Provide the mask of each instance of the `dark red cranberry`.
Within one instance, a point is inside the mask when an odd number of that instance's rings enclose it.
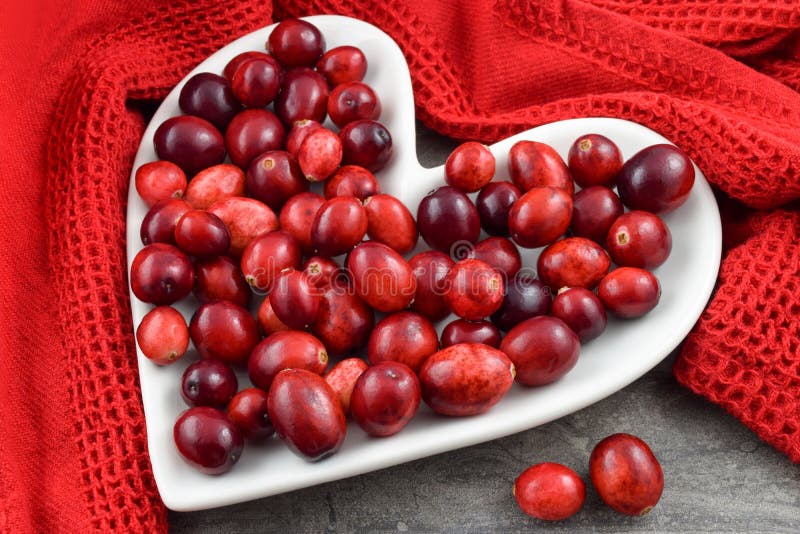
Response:
[[[289,268],[283,271],[276,277],[273,289],[269,296],[273,310],[280,321],[293,329],[301,330],[309,328],[316,318],[321,301],[321,291],[313,285],[304,272]]]
[[[688,198],[694,183],[695,175],[693,164],[685,152],[672,145],[660,144],[645,148],[626,161],[620,172],[617,184],[619,195],[623,203],[633,210],[643,210],[658,214],[666,213],[675,209],[684,203]]]
[[[598,296],[608,311],[617,316],[625,319],[639,317],[649,312],[658,304],[661,294],[660,284],[653,274],[643,269],[632,267],[619,267],[606,275],[600,282],[598,289]]]
[[[267,151],[282,149],[285,139],[285,130],[283,125],[275,114],[268,110],[262,109],[247,109],[236,115],[230,123],[225,135],[225,141],[232,162],[243,169],[247,169],[251,162],[259,155]]]
[[[346,285],[347,281],[347,275],[333,259],[321,256],[313,256],[304,262],[302,269],[308,278],[310,283],[318,288],[326,288],[335,285]]]
[[[143,318],[136,331],[137,344],[144,355],[150,360],[159,365],[168,365],[174,363],[184,355],[188,347],[189,341],[189,334],[185,319],[177,310],[169,306],[159,306],[149,311]]]
[[[475,192],[481,189],[491,181],[495,173],[495,157],[487,147],[477,142],[467,142],[460,145],[448,156],[445,166],[445,180],[447,184],[468,193]]]
[[[604,245],[609,228],[613,223],[624,211],[623,204],[617,195],[610,189],[604,186],[591,186],[576,193],[573,198],[573,204],[572,219],[569,228],[573,236],[587,238]]]
[[[339,133],[343,146],[343,164],[349,164],[358,165],[366,168],[372,172],[376,172],[382,169],[388,162],[392,154],[392,138],[386,127],[377,121],[364,119],[348,123]]]
[[[482,227],[489,234],[495,236],[509,236],[508,217],[511,207],[521,195],[519,190],[512,182],[500,181],[489,183],[483,187],[476,200],[476,206],[478,210]]]
[[[210,302],[214,300],[228,300],[245,307],[249,305],[251,294],[250,288],[241,272],[237,262],[226,256],[221,256],[213,259],[202,259],[195,261],[196,282],[194,289],[194,296],[202,303]]]
[[[265,203],[273,210],[279,210],[289,198],[300,193],[307,191],[309,186],[308,181],[304,178],[296,159],[288,151],[266,151],[255,158],[248,167],[246,178],[247,190],[249,195]]]
[[[280,90],[281,74],[281,67],[275,59],[268,57],[252,58],[242,62],[233,75],[231,83],[232,90],[237,99],[246,107],[253,108],[263,108],[272,102],[277,96]]]
[[[501,333],[493,324],[487,321],[469,321],[462,319],[457,319],[446,325],[442,332],[441,339],[442,348],[444,348],[461,343],[481,343],[495,348],[499,347],[501,340]]]
[[[326,200],[338,196],[351,196],[363,201],[368,197],[381,193],[379,183],[373,174],[365,168],[354,165],[344,165],[337,170],[326,182],[324,188],[324,193]]]
[[[237,55],[226,64],[223,71],[223,76],[230,82],[239,66],[246,61],[250,59],[259,58],[272,57],[264,52],[256,51],[247,51]]]
[[[619,149],[613,141],[599,134],[588,134],[580,137],[572,144],[568,154],[568,166],[576,183],[583,188],[600,185],[612,187],[623,165],[622,155]]]
[[[201,118],[189,115],[183,115],[170,118],[163,122],[157,129],[154,135],[154,144],[156,153],[160,159],[166,160],[176,164],[190,177],[203,169],[223,162],[226,154],[225,142],[221,133],[213,124]]]
[[[144,247],[134,258],[131,266],[130,277],[130,283],[134,294],[142,301],[159,305],[166,305],[171,304],[187,296],[192,290],[194,283],[194,269],[188,256],[173,245],[162,243],[156,243]]]
[[[370,86],[360,81],[355,81],[337,85],[332,91],[328,99],[327,112],[333,122],[340,128],[349,123],[357,120],[366,119],[377,120],[381,113],[381,101]]]
[[[520,271],[517,275],[508,281],[506,285],[506,293],[499,309],[491,317],[492,322],[500,329],[507,331],[523,321],[536,316],[547,314],[550,310],[552,297],[549,288],[527,271]]]
[[[253,384],[265,391],[269,391],[274,379],[282,370],[290,368],[303,369],[321,375],[328,366],[328,353],[321,341],[311,334],[299,331],[290,330],[272,334],[263,340],[253,349],[248,362],[248,374]]]
[[[536,187],[525,193],[512,207],[509,213],[509,228],[511,236],[518,245],[527,248],[534,248],[543,246],[554,242],[566,232],[570,224],[572,209],[572,197],[565,190],[551,187]]]
[[[586,492],[585,484],[575,471],[565,466],[555,463],[541,463],[533,466],[524,471],[515,481],[513,492],[517,503],[523,512],[532,517],[548,521],[559,521],[564,520],[576,514],[581,508],[585,500]]]
[[[418,372],[426,358],[438,350],[438,337],[436,331],[430,321],[419,314],[407,311],[389,314],[377,324],[371,333],[368,345],[368,358],[372,365],[387,361],[399,362]]]
[[[366,433],[372,436],[383,437],[395,434],[404,428],[417,412],[421,398],[421,390],[418,378],[410,368],[398,362],[386,361],[372,366],[365,370],[356,381],[350,400],[350,408],[354,420]]]
[[[317,213],[325,202],[325,198],[315,192],[304,192],[291,197],[285,204],[281,210],[279,218],[281,228],[293,236],[306,256],[314,254],[314,248],[312,244],[311,231]]]
[[[502,303],[505,290],[503,276],[499,271],[488,264],[479,260],[471,259],[464,259],[455,263],[446,279],[448,287],[443,297],[450,308],[455,314],[464,319],[476,321],[495,313]]]
[[[588,342],[602,334],[606,327],[607,319],[605,309],[599,298],[590,290],[580,287],[566,288],[558,294],[553,301],[551,312],[553,316],[557,317],[566,323],[578,336],[582,344]]]
[[[275,112],[288,127],[301,120],[308,119],[323,122],[326,116],[329,91],[327,83],[321,75],[309,68],[299,67],[287,71],[284,77],[281,90],[275,102]]]
[[[185,114],[197,116],[208,121],[221,131],[224,131],[231,119],[242,109],[236,98],[228,80],[221,76],[210,73],[200,73],[193,76],[186,82],[181,90],[179,98],[179,106]]]
[[[190,406],[208,406],[220,408],[224,408],[233,397],[238,388],[238,381],[235,374],[231,368],[221,361],[204,359],[193,363],[183,372],[181,384],[181,394],[185,402]]]
[[[456,257],[464,257],[463,251],[453,250],[454,246],[459,248],[469,243],[475,243],[480,235],[480,220],[477,209],[468,196],[463,192],[451,186],[444,186],[436,189],[428,194],[419,204],[417,215],[417,222],[421,236],[429,246],[435,249],[452,255]]]
[[[240,458],[244,446],[242,434],[233,422],[221,410],[203,406],[190,408],[182,413],[175,422],[173,437],[180,454],[189,464],[206,474],[216,475],[228,472]]]
[[[142,220],[140,232],[141,239],[143,244],[148,245],[154,243],[162,243],[175,244],[175,228],[179,219],[187,212],[191,210],[192,206],[188,202],[178,199],[173,199],[169,200],[162,200],[153,205]]]
[[[571,196],[574,191],[574,185],[572,177],[567,166],[556,151],[549,145],[533,141],[524,140],[516,143],[510,148],[508,160],[509,173],[514,183],[521,191],[525,192],[537,187],[551,187],[562,189],[566,194]]]
[[[185,213],[177,223],[175,231],[175,239],[178,246],[187,253],[200,258],[208,258],[220,256],[226,253],[230,245],[231,239],[230,233],[222,220],[211,212],[200,210],[192,210]]]
[[[520,323],[508,332],[501,343],[500,350],[510,358],[517,371],[516,380],[526,386],[540,386],[554,382],[571,370],[577,362],[580,350],[579,337],[560,319],[550,316],[537,316]]]
[[[439,321],[450,314],[450,309],[443,297],[446,290],[446,279],[447,275],[454,264],[453,260],[446,254],[436,251],[426,251],[415,255],[409,261],[410,266],[417,281],[417,289],[414,300],[411,305],[411,309],[423,315],[433,322]]]
[[[521,258],[518,249],[510,240],[500,237],[491,237],[477,243],[473,249],[468,253],[468,257],[484,261],[502,273],[505,279],[513,278],[522,267]]]
[[[362,347],[366,343],[374,324],[374,316],[373,311],[355,292],[351,285],[334,284],[323,288],[323,300],[312,330],[320,339],[331,354],[338,355],[344,355]]]
[[[416,279],[410,266],[406,260],[391,248],[379,242],[370,240],[359,244],[348,254],[346,266],[351,276],[356,294],[377,311],[387,313],[403,310],[408,307],[414,298],[416,290]]]
[[[240,265],[243,274],[247,282],[254,290],[267,293],[272,290],[275,277],[285,268],[299,268],[302,258],[302,254],[299,243],[287,232],[283,230],[278,230],[258,235],[247,247],[243,252]]]
[[[245,439],[255,442],[263,442],[274,434],[274,428],[268,416],[267,401],[267,393],[257,388],[247,388],[238,392],[229,403],[226,411],[229,418],[241,431]]]
[[[335,256],[346,253],[355,247],[365,236],[368,225],[366,213],[360,201],[352,197],[336,197],[325,202],[318,210],[311,227],[311,241],[318,253],[324,256]]]
[[[606,246],[612,259],[617,265],[653,269],[664,263],[670,254],[672,247],[672,240],[670,231],[661,218],[649,212],[635,210],[621,215],[612,225],[607,235]]]
[[[176,165],[168,161],[159,160],[144,164],[136,170],[134,182],[137,192],[148,206],[154,206],[158,201],[183,198],[187,185],[187,179],[185,173]]]
[[[367,70],[367,61],[365,55],[359,48],[352,46],[341,46],[329,50],[323,54],[317,63],[317,71],[321,73],[332,87],[349,82],[363,80]]]
[[[295,19],[286,19],[277,25],[270,34],[267,43],[267,51],[283,65],[289,67],[307,66],[312,68],[323,53],[325,46],[325,40],[318,28],[305,20]]]
[[[192,318],[189,328],[192,341],[200,354],[203,358],[219,360],[232,365],[245,363],[253,348],[260,340],[257,323],[247,309],[232,302],[220,300],[201,305]]]

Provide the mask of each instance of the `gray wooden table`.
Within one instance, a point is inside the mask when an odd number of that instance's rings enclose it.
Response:
[[[623,390],[577,413],[519,434],[356,477],[243,504],[201,512],[168,514],[173,532],[209,533],[228,532],[511,532],[538,529],[556,532],[800,532],[800,467],[764,443],[733,417],[678,385],[670,373],[671,358]],[[661,462],[665,475],[665,490],[657,507],[645,518],[631,518],[617,514],[605,506],[587,482],[587,499],[582,511],[567,521],[549,524],[528,518],[518,509],[510,491],[515,477],[532,463],[554,460],[572,467],[588,482],[588,457],[594,444],[613,432],[633,433],[648,442]],[[441,165],[456,143],[419,126],[418,150],[420,161],[427,166]]]

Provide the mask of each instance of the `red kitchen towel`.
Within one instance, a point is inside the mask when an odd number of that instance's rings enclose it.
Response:
[[[274,8],[267,2],[198,0],[163,3],[156,0],[37,0],[23,4],[5,2],[0,8],[0,71],[4,81],[0,97],[3,156],[0,161],[0,402],[0,532],[164,531],[167,520],[149,469],[126,285],[124,242],[125,201],[131,164],[144,123],[140,109],[161,98],[198,61],[224,44],[271,21]],[[725,198],[726,251],[717,292],[685,344],[674,371],[679,381],[725,408],[795,461],[800,461],[800,399],[798,214],[786,205],[800,196],[800,32],[800,10],[783,0],[679,0],[662,4],[642,0],[542,1],[405,1],[283,0],[274,5],[275,18],[328,12],[354,16],[380,26],[400,44],[411,68],[419,119],[437,131],[461,139],[495,140],[541,123],[581,116],[612,116],[635,120],[658,131],[688,151]]]

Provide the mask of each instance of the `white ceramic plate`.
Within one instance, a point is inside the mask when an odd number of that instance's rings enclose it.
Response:
[[[505,398],[486,414],[465,418],[437,417],[423,404],[414,420],[401,433],[389,438],[369,438],[351,422],[344,446],[337,454],[318,463],[308,463],[291,453],[277,438],[263,447],[247,445],[240,461],[231,472],[221,476],[206,476],[190,468],[179,455],[172,440],[173,422],[186,407],[179,395],[180,374],[197,355],[193,350],[172,367],[157,367],[138,352],[141,387],[147,425],[149,451],[155,480],[165,504],[173,510],[187,511],[229,505],[363,473],[522,431],[579,410],[619,390],[648,371],[672,351],[688,333],[706,304],[717,277],[721,248],[721,229],[717,205],[703,174],[696,168],[696,182],[688,202],[665,218],[675,241],[670,259],[655,272],[664,288],[659,306],[642,319],[626,322],[611,320],[605,334],[583,347],[577,366],[556,384],[529,390],[516,384]],[[419,200],[430,190],[443,183],[443,168],[423,169],[416,159],[414,106],[409,71],[400,49],[384,32],[364,22],[339,16],[317,16],[307,18],[321,29],[329,48],[347,44],[361,47],[370,63],[365,81],[375,88],[383,103],[381,121],[389,128],[394,140],[394,159],[378,176],[383,191],[399,197],[415,214]],[[600,133],[616,141],[626,159],[645,146],[669,141],[647,128],[627,121],[607,118],[589,118],[564,121],[535,128],[493,145],[492,150],[497,159],[497,180],[507,179],[507,152],[513,143],[523,138],[549,143],[564,157],[575,138],[583,133]],[[238,39],[201,63],[186,79],[199,72],[221,72],[227,61],[245,50],[262,50],[273,25]],[[144,135],[133,169],[156,158],[152,141],[155,128],[169,117],[179,114],[178,97],[182,81],[159,107]],[[130,186],[128,211],[127,242],[128,264],[142,247],[138,230],[148,208]],[[135,328],[151,307],[130,293]],[[197,305],[191,297],[176,305],[188,319]],[[523,251],[524,265],[533,266],[540,250]],[[245,375],[240,372],[240,388],[247,384]]]

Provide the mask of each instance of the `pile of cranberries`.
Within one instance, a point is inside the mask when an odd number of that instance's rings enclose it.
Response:
[[[377,174],[392,157],[392,137],[380,121],[381,99],[363,80],[368,66],[364,53],[354,46],[327,49],[321,32],[305,20],[286,20],[275,27],[263,51],[247,51],[230,60],[222,74],[200,73],[186,80],[178,99],[183,113],[160,124],[153,137],[158,160],[141,166],[135,173],[135,189],[150,207],[140,227],[144,247],[131,262],[130,283],[136,298],[154,305],[135,332],[142,354],[160,366],[177,362],[193,344],[199,357],[184,370],[179,392],[190,407],[175,421],[174,439],[181,456],[198,470],[215,475],[230,470],[242,453],[244,442],[262,443],[276,434],[296,453],[313,462],[337,452],[345,439],[348,415],[372,437],[396,434],[413,418],[422,400],[439,415],[464,416],[486,412],[510,390],[514,379],[527,387],[552,383],[575,366],[581,345],[604,332],[607,311],[623,319],[641,316],[657,305],[661,287],[651,271],[666,260],[671,248],[670,232],[659,216],[686,201],[694,179],[692,163],[679,149],[666,145],[649,146],[623,164],[619,150],[611,140],[593,133],[576,139],[566,164],[550,146],[526,140],[514,144],[508,157],[511,181],[495,181],[495,158],[485,146],[470,141],[458,147],[446,161],[445,183],[420,201],[415,217],[400,200],[382,193]],[[518,248],[544,247],[535,272],[523,268]],[[172,304],[187,297],[197,308],[188,325]],[[434,324],[453,313],[458,316],[438,337]],[[235,369],[246,369],[251,387],[240,387]],[[421,236],[430,249],[409,258]]]

